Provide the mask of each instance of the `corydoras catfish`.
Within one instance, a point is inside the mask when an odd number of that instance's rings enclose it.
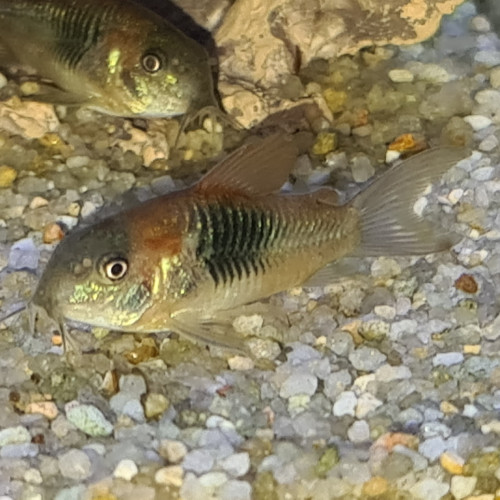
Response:
[[[216,105],[211,71],[205,50],[161,17],[130,0],[0,0],[0,62],[20,64],[36,70],[41,77],[51,80],[59,89],[53,88],[45,94],[33,98],[61,104],[84,105],[108,114],[129,117],[170,117]]]
[[[437,229],[414,213],[413,204],[428,185],[466,155],[463,149],[445,147],[421,153],[406,160],[389,171],[344,206],[336,206],[333,189],[324,188],[311,193],[298,195],[281,193],[279,189],[287,179],[297,153],[293,142],[279,134],[238,149],[221,162],[192,187],[156,198],[90,226],[76,230],[65,237],[55,250],[42,276],[33,298],[35,308],[42,308],[61,325],[70,320],[110,329],[143,333],[173,331],[201,341],[235,347],[239,345],[230,327],[221,328],[220,319],[222,312],[296,286],[329,279],[328,265],[346,255],[413,255],[444,251],[456,242],[456,235]]]

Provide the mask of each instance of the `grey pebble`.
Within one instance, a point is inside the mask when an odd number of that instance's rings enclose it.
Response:
[[[387,358],[386,356],[376,349],[371,347],[361,346],[349,355],[349,361],[351,362],[355,369],[362,371],[374,371],[378,368],[384,363]]]
[[[92,470],[92,465],[90,459],[86,453],[78,449],[72,449],[58,456],[59,467],[61,474],[65,477],[77,481],[82,481],[90,477]]]

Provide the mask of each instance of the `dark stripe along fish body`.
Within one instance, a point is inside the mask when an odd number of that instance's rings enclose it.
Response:
[[[40,100],[53,101],[57,103],[86,105],[112,115],[150,117],[173,116],[215,105],[212,75],[205,50],[161,17],[129,0],[0,0],[0,43],[6,62],[17,63],[35,69],[41,77],[51,80],[59,88],[40,96]]]
[[[239,306],[304,283],[323,284],[332,278],[331,263],[347,254],[394,255],[423,254],[446,250],[457,241],[456,235],[433,229],[431,224],[413,213],[413,204],[426,187],[467,154],[463,149],[441,148],[414,156],[392,169],[346,205],[338,206],[333,191],[325,188],[305,195],[289,195],[276,192],[286,179],[296,156],[295,146],[286,138],[278,135],[243,147],[231,154],[191,188],[151,200],[137,207],[70,234],[57,247],[41,279],[33,300],[36,306],[45,310],[62,325],[68,319],[106,328],[147,333],[171,330],[196,339],[235,347],[235,338],[221,319],[225,312]]]

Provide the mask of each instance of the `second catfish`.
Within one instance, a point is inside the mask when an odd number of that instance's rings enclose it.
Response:
[[[85,105],[108,114],[129,117],[168,117],[196,111],[202,108],[216,105],[211,70],[205,50],[160,16],[129,0],[0,0],[0,65],[18,64],[34,69],[41,77],[51,80],[56,86],[37,98],[56,104]]]

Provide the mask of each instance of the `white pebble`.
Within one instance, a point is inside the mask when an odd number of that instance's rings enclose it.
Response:
[[[355,412],[357,404],[357,398],[354,392],[350,391],[343,391],[338,397],[333,406],[333,415],[337,417],[348,415],[355,416]]]
[[[439,500],[443,497],[448,493],[450,487],[447,483],[441,482],[435,479],[431,478],[425,478],[414,485],[410,490],[410,492],[416,500]]]
[[[358,419],[362,419],[366,417],[371,412],[383,404],[384,403],[371,394],[365,391],[358,399],[355,414]]]
[[[404,69],[394,69],[389,71],[388,75],[391,81],[397,83],[406,83],[413,82],[414,78],[414,76],[412,72],[408,70]]]
[[[91,474],[91,462],[88,456],[83,451],[76,449],[71,449],[58,457],[59,468],[61,473],[65,478],[82,481],[88,478]]]
[[[494,173],[495,168],[490,166],[488,167],[482,167],[475,170],[471,173],[471,178],[480,181],[486,181],[491,179]]]
[[[460,500],[472,494],[476,486],[477,482],[477,477],[472,476],[470,477],[466,476],[462,476],[456,475],[451,478],[451,486],[450,491],[453,496],[456,500]]]
[[[499,143],[498,140],[494,134],[488,136],[483,140],[482,140],[478,146],[479,151],[489,152],[493,150],[497,147]]]
[[[6,76],[1,73],[0,74],[0,89],[6,86],[8,82]]]
[[[250,461],[249,454],[245,452],[233,454],[219,461],[219,465],[230,475],[234,477],[239,477],[245,475],[249,471],[250,467]]]
[[[478,131],[483,129],[486,128],[492,124],[492,120],[489,118],[485,116],[479,115],[470,115],[464,117],[463,120],[469,124],[473,129],[474,131]]]
[[[15,427],[10,427],[0,430],[0,447],[7,445],[14,444],[27,443],[31,442],[31,436],[28,430],[20,425]]]
[[[471,29],[477,32],[484,33],[490,31],[491,27],[489,20],[484,16],[483,15],[479,15],[472,18],[470,23]]]
[[[449,202],[453,205],[454,205],[459,202],[463,195],[464,194],[464,190],[460,188],[456,188],[458,189],[454,189],[449,193],[448,198]]]
[[[396,315],[396,311],[395,307],[387,305],[379,305],[374,307],[374,313],[378,316],[382,318],[390,320],[394,319]]]
[[[134,461],[127,459],[122,459],[117,465],[113,473],[114,477],[128,481],[132,480],[138,473],[138,468]]]
[[[23,479],[28,483],[37,485],[42,484],[43,480],[40,471],[34,468],[29,468],[24,474]]]
[[[280,397],[287,399],[293,396],[304,395],[312,396],[316,391],[318,383],[317,377],[310,373],[297,371],[289,376],[282,384],[280,390]]]

